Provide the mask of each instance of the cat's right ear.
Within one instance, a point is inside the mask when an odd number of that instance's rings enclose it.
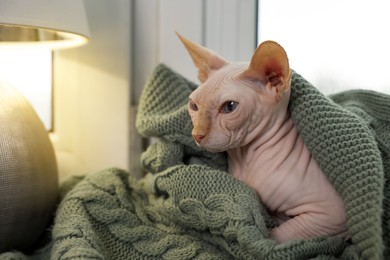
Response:
[[[185,38],[176,32],[177,35],[184,45],[192,58],[195,65],[198,69],[198,78],[202,83],[208,79],[209,73],[213,70],[217,70],[224,66],[228,62],[217,54],[210,50]]]

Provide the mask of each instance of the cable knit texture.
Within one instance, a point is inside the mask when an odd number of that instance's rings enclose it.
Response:
[[[148,174],[140,180],[133,179],[129,173],[118,169],[110,169],[88,175],[69,190],[58,209],[52,231],[52,242],[45,248],[35,253],[44,259],[249,259],[388,259],[390,255],[389,249],[390,223],[389,183],[384,181],[390,178],[390,96],[368,91],[350,91],[327,97],[323,95],[297,73],[293,73],[290,109],[295,122],[308,147],[331,182],[344,199],[351,238],[349,241],[327,237],[296,241],[279,244],[267,238],[268,233],[274,223],[253,190],[226,173],[227,166],[226,155],[222,153],[214,154],[198,149],[191,137],[192,126],[187,110],[188,95],[196,86],[164,65],[159,65],[147,83],[142,95],[137,120],[137,128],[142,135],[158,138],[142,155],[142,165]],[[7,253],[0,256],[6,259],[24,259],[25,255],[18,253]]]

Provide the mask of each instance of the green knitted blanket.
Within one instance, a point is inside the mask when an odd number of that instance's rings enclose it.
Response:
[[[368,91],[348,91],[329,97],[324,96],[298,74],[293,73],[290,109],[296,124],[307,145],[323,170],[345,201],[348,221],[351,237],[349,241],[327,237],[277,244],[267,238],[267,233],[274,224],[254,192],[226,172],[226,155],[214,154],[200,150],[193,141],[190,134],[192,126],[186,107],[189,93],[197,86],[163,65],[159,65],[143,90],[136,126],[142,135],[157,138],[142,156],[142,165],[148,174],[140,180],[136,180],[127,172],[117,169],[110,169],[88,175],[70,188],[58,209],[52,231],[51,243],[33,255],[33,259],[245,259],[389,259],[390,219],[390,190],[389,183],[390,165],[390,96]],[[0,255],[3,259],[24,259],[30,258],[16,251]]]

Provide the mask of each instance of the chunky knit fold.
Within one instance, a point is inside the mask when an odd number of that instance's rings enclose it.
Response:
[[[382,225],[381,220],[383,197],[384,176],[383,159],[375,138],[375,130],[371,121],[378,121],[382,119],[384,110],[380,107],[378,97],[389,104],[390,100],[388,96],[366,91],[358,91],[341,93],[332,97],[333,101],[327,98],[299,75],[295,73],[292,80],[290,110],[300,133],[313,156],[345,202],[349,231],[352,237],[352,241],[359,249],[360,254],[364,259],[372,257],[380,259],[384,248],[382,237]],[[379,124],[389,128],[389,120]],[[384,114],[389,114],[389,110]]]

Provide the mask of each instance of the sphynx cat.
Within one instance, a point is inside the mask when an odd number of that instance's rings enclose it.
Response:
[[[290,90],[291,71],[286,52],[278,43],[271,41],[262,42],[256,50],[250,62],[229,62],[214,52],[187,39],[178,34],[189,53],[199,73],[198,78],[202,84],[189,96],[188,109],[193,125],[192,135],[198,145],[211,152],[227,152],[229,173],[255,190],[263,204],[267,207],[278,226],[271,230],[269,236],[280,243],[295,239],[305,239],[321,236],[336,236],[345,238],[348,234],[347,230],[345,209],[343,200],[333,187],[310,153],[294,124],[288,109]]]

